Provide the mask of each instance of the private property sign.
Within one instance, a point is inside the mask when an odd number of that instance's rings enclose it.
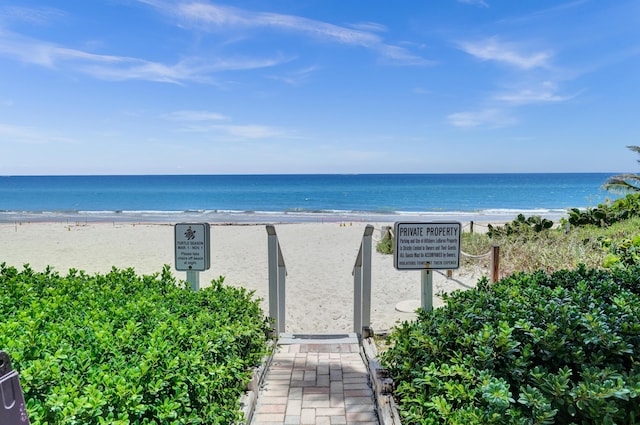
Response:
[[[394,226],[394,267],[399,270],[445,269],[449,270],[459,268],[461,231],[461,223],[457,222],[396,222]]]
[[[179,271],[204,271],[210,269],[210,227],[209,223],[179,223],[175,225],[175,268]]]

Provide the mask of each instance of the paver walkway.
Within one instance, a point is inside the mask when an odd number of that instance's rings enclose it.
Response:
[[[368,371],[360,354],[359,344],[352,339],[318,339],[318,335],[288,339],[280,339],[279,346],[266,375],[264,383],[259,393],[256,408],[251,425],[267,424],[360,425],[378,425]]]

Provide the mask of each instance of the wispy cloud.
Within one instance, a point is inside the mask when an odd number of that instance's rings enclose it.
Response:
[[[186,133],[198,133],[210,135],[221,139],[231,139],[231,141],[239,141],[278,138],[292,138],[291,132],[272,126],[253,124],[208,124],[202,122],[186,125],[176,131]]]
[[[505,18],[497,21],[501,23],[508,23],[512,25],[516,25],[544,18],[561,13],[564,13],[568,10],[580,7],[584,4],[590,2],[590,0],[578,0],[569,2],[561,3],[545,9],[539,10],[535,12],[521,16]]]
[[[482,60],[495,61],[526,70],[536,68],[547,67],[552,56],[552,52],[546,51],[538,51],[530,52],[522,46],[516,43],[504,42],[497,37],[492,37],[478,41],[465,41],[458,44],[459,48],[469,54]]]
[[[140,0],[140,2],[154,7],[166,14],[174,16],[179,20],[181,25],[200,29],[206,31],[227,31],[235,29],[241,30],[252,29],[269,29],[296,33],[305,36],[327,42],[370,49],[375,51],[385,59],[393,61],[397,64],[410,65],[428,65],[432,62],[414,54],[405,48],[387,43],[377,34],[386,30],[384,26],[373,23],[356,23],[350,27],[338,25],[298,16],[265,12],[256,12],[229,6],[196,1],[182,1]]]
[[[180,111],[175,111],[164,115],[163,117],[175,121],[224,121],[229,119],[229,118],[221,114],[215,112],[203,111],[185,110]]]
[[[11,6],[0,7],[0,22],[4,22],[6,24],[10,24],[13,22],[23,22],[34,25],[41,26],[46,25],[65,16],[65,13],[61,10],[50,7],[33,7]]]
[[[22,62],[52,68],[63,68],[83,73],[99,79],[115,81],[134,80],[140,80],[181,84],[188,82],[198,82],[213,83],[211,74],[216,72],[234,70],[244,70],[271,67],[289,60],[281,57],[271,58],[224,58],[214,59],[186,58],[172,64],[163,63],[125,56],[103,55],[65,47],[52,43],[36,40],[0,30],[0,55],[11,57]]]
[[[53,143],[74,143],[74,140],[65,137],[53,136],[52,135],[33,128],[0,123],[0,140],[7,143],[26,144],[32,144],[37,145]]]
[[[292,86],[297,86],[301,85],[307,81],[311,76],[318,68],[317,66],[312,66],[306,68],[297,70],[283,74],[277,75],[273,75],[269,77],[275,80],[280,81]]]
[[[482,0],[458,0],[459,3],[467,4],[477,6],[488,8],[489,6],[486,1]]]
[[[261,139],[277,137],[284,137],[288,135],[286,131],[269,126],[257,125],[220,125],[214,127],[225,132],[231,136],[238,137],[242,139]]]
[[[500,128],[510,126],[516,124],[517,120],[509,115],[503,110],[495,108],[487,108],[479,111],[469,111],[450,114],[447,118],[450,124],[457,127],[467,128],[482,127]]]
[[[219,122],[232,121],[229,117],[216,112],[192,110],[181,110],[172,112],[162,115],[162,118],[172,121],[179,122],[185,124],[176,131],[190,133],[201,133],[218,134],[226,137],[230,137],[240,139],[266,139],[276,137],[290,137],[291,135],[289,131],[271,126],[251,124],[222,124]]]
[[[494,96],[495,101],[496,100],[518,105],[536,103],[551,103],[568,101],[572,99],[577,95],[563,96],[558,94],[556,85],[551,82],[547,81],[538,86],[530,88],[525,88],[509,93],[504,93]]]

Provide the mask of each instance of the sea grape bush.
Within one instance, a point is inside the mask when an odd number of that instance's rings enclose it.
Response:
[[[0,264],[0,347],[11,356],[13,365],[20,373],[31,424],[229,424],[240,420],[239,400],[252,371],[267,351],[269,327],[253,293],[223,285],[223,277],[213,282],[211,286],[195,293],[179,285],[166,266],[161,273],[148,276],[138,276],[133,269],[113,270],[107,274],[88,275],[81,271],[71,270],[65,277],[49,269],[38,273],[27,266],[21,270]]]
[[[445,295],[446,305],[429,313],[421,312],[417,321],[400,324],[391,335],[391,348],[383,354],[383,361],[397,383],[395,392],[405,424],[640,424],[640,267],[611,270],[594,270],[582,266],[570,271],[564,270],[549,275],[541,272],[526,274],[520,272],[491,286],[482,278],[477,289]]]
[[[593,225],[599,227],[607,227],[615,223],[635,217],[640,217],[640,194],[629,194],[624,197],[616,200],[610,204],[604,203],[600,204],[596,207],[583,210],[577,208],[573,208],[568,211],[568,222],[574,226],[578,226]]]
[[[494,226],[488,223],[488,228],[487,235],[491,238],[509,236],[520,236],[529,237],[548,229],[552,227],[554,223],[552,221],[537,215],[526,217],[522,214],[519,214],[513,221],[502,226]]]
[[[640,234],[632,238],[613,239],[604,237],[600,238],[603,249],[607,250],[608,253],[604,260],[603,265],[606,268],[623,268],[638,265],[640,265]]]

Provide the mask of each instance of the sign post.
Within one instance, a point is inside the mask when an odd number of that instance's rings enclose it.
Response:
[[[199,272],[210,269],[210,225],[207,223],[176,223],[174,229],[175,251],[175,267],[177,271],[187,271],[187,280],[194,291],[199,290]]]
[[[433,310],[433,278],[431,270],[438,269],[450,270],[459,268],[460,260],[461,222],[396,222],[394,226],[394,267],[398,270],[421,270],[421,305],[424,310],[429,311]]]

